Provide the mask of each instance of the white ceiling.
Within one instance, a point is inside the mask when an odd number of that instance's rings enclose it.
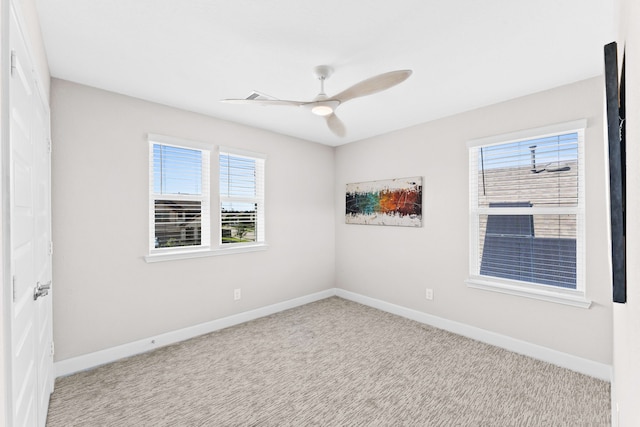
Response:
[[[179,0],[36,0],[49,64],[52,76],[328,145],[335,146],[598,75],[603,72],[603,45],[613,40],[613,0],[605,0]],[[348,129],[344,139],[330,133],[323,119],[297,107],[235,105],[218,102],[225,98],[245,98],[254,90],[282,99],[313,100],[320,87],[313,74],[314,65],[329,64],[336,70],[324,87],[329,96],[373,75],[397,69],[413,69],[413,75],[403,83],[384,92],[350,101],[338,107],[337,113]]]

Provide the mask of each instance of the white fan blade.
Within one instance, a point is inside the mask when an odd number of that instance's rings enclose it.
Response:
[[[329,128],[334,134],[340,137],[344,137],[346,134],[346,129],[343,123],[336,115],[332,113],[326,117],[326,121]]]
[[[286,100],[276,100],[254,99],[224,99],[220,101],[222,102],[234,104],[248,104],[266,106],[266,105],[289,106],[301,106],[307,104],[307,102],[294,101]]]
[[[412,74],[412,70],[398,70],[381,74],[362,81],[354,85],[332,97],[330,99],[338,100],[342,103],[355,98],[369,95],[388,89],[404,81]]]

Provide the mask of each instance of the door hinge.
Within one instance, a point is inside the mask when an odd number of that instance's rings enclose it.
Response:
[[[53,255],[53,243],[51,240],[49,243],[49,247],[48,251],[49,255]]]
[[[48,139],[48,151],[50,155],[52,152],[52,140],[50,139]]]
[[[51,343],[50,356],[53,357],[55,353],[55,346],[53,341],[51,341]]]
[[[14,303],[16,300],[16,276],[14,276],[16,275],[12,276],[12,297]]]
[[[10,71],[10,75],[13,76],[16,68],[16,55],[15,50],[11,50],[10,59],[10,67],[11,67]]]

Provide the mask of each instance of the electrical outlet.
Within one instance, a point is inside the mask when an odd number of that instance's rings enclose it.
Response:
[[[241,298],[241,289],[239,288],[235,289],[234,290],[234,300],[240,300]]]
[[[433,289],[431,289],[427,288],[426,291],[425,296],[427,300],[433,300]]]

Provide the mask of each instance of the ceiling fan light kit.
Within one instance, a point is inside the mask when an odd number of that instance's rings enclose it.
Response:
[[[330,106],[322,103],[318,103],[312,107],[311,112],[319,116],[326,116],[332,113],[333,113],[334,109]]]
[[[331,76],[333,72],[333,68],[327,65],[322,65],[314,67],[314,73],[320,82],[320,92],[313,101],[308,102],[273,99],[258,99],[254,98],[240,99],[226,99],[221,102],[241,104],[266,105],[278,105],[301,106],[309,108],[313,114],[323,117],[325,117],[328,128],[336,135],[340,137],[344,137],[346,133],[346,129],[343,123],[335,114],[337,107],[348,100],[373,94],[390,88],[404,81],[412,74],[412,70],[401,70],[393,71],[381,74],[362,81],[331,97],[327,96],[324,91],[324,81]]]

